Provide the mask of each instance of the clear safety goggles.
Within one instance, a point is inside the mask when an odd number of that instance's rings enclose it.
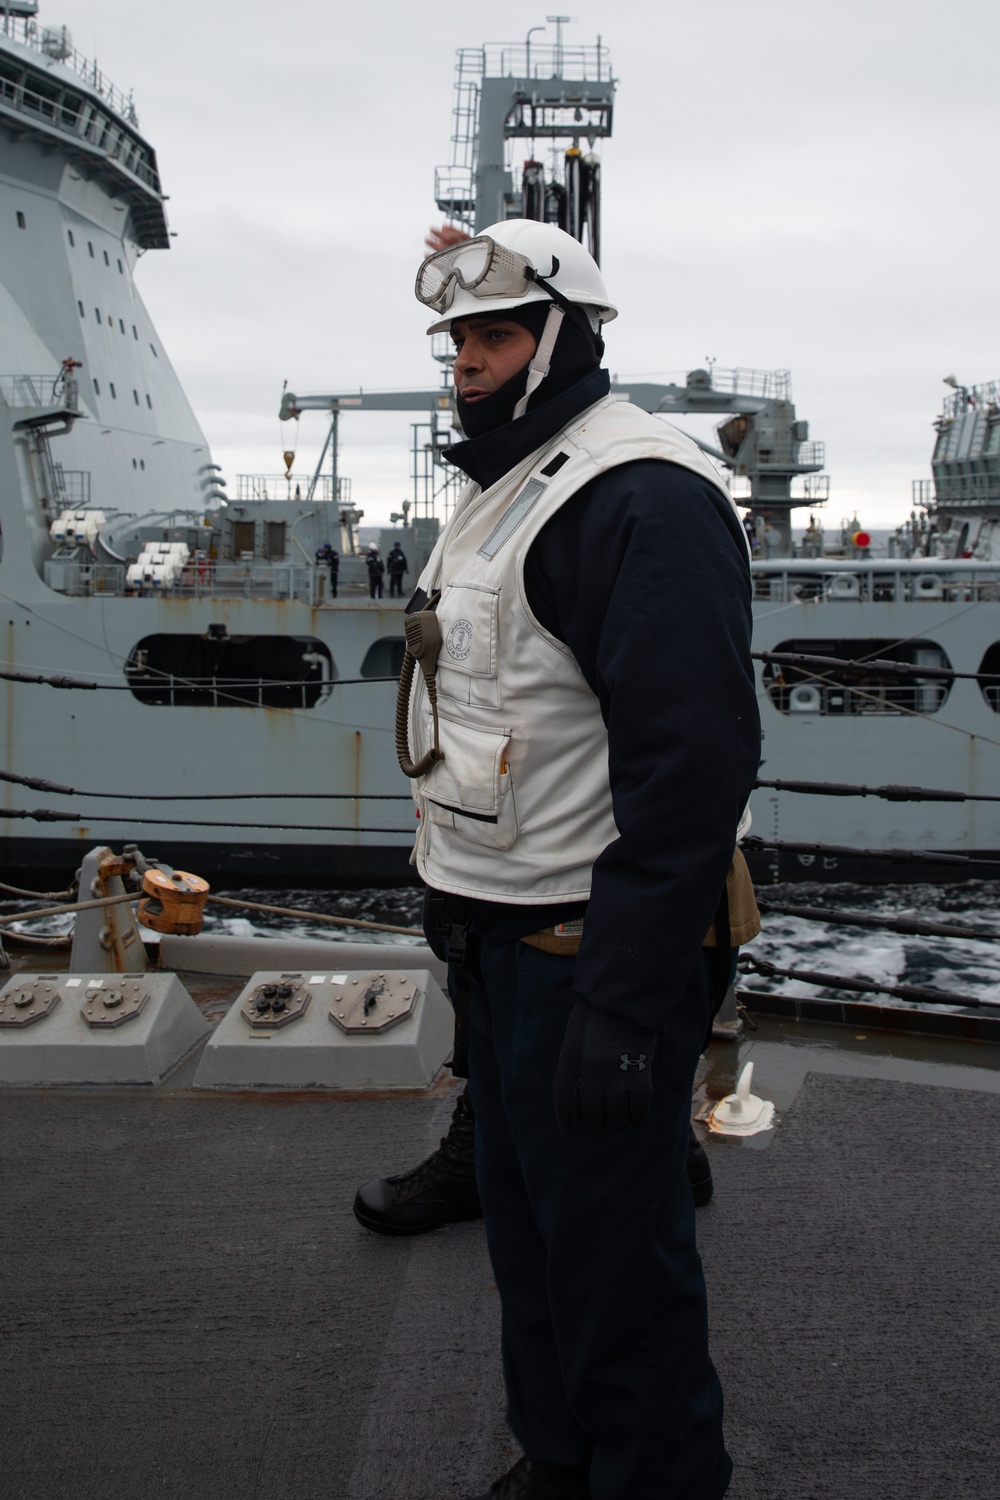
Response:
[[[527,257],[498,244],[489,236],[482,235],[434,253],[423,262],[417,274],[415,289],[418,300],[442,314],[451,306],[458,287],[481,298],[523,295],[535,279],[534,268]]]

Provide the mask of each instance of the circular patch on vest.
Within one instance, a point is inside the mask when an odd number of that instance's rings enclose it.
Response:
[[[473,630],[472,623],[465,619],[461,619],[454,622],[447,635],[445,645],[447,653],[454,659],[458,661],[464,661],[470,656]]]

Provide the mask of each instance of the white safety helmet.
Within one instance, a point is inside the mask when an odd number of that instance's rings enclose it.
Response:
[[[441,315],[427,330],[428,334],[449,330],[454,319],[496,312],[534,302],[562,302],[582,307],[596,336],[601,325],[617,316],[617,309],[609,300],[598,264],[577,240],[554,225],[526,219],[511,219],[492,225],[473,237],[426,257],[418,271],[415,290],[418,299]]]

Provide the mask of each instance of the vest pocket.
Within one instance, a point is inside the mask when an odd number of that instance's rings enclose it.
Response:
[[[421,789],[427,800],[427,811],[431,822],[466,843],[497,849],[510,848],[518,831],[512,778],[505,757],[509,736],[504,732],[475,727],[440,714],[442,761],[434,765],[424,780]]]
[[[499,589],[476,583],[457,581],[446,586],[437,612],[442,631],[442,644],[437,663],[438,692],[461,703],[499,708],[497,672],[497,649],[499,598]]]

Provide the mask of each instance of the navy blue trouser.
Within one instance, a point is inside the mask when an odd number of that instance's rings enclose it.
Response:
[[[705,1284],[695,1241],[694,1207],[686,1172],[692,1081],[710,1017],[710,958],[698,965],[658,1043],[653,1066],[655,1101],[649,1123],[626,1134],[562,1136],[554,1118],[551,1085],[572,1000],[573,958],[546,954],[519,942],[498,947],[471,938],[468,1069],[477,1127],[477,1170],[490,1255],[502,1302],[504,1367],[510,1428],[529,1458],[564,1467],[589,1466],[592,1500],[720,1500],[733,1469],[722,1439],[722,1391],[708,1353]]]

